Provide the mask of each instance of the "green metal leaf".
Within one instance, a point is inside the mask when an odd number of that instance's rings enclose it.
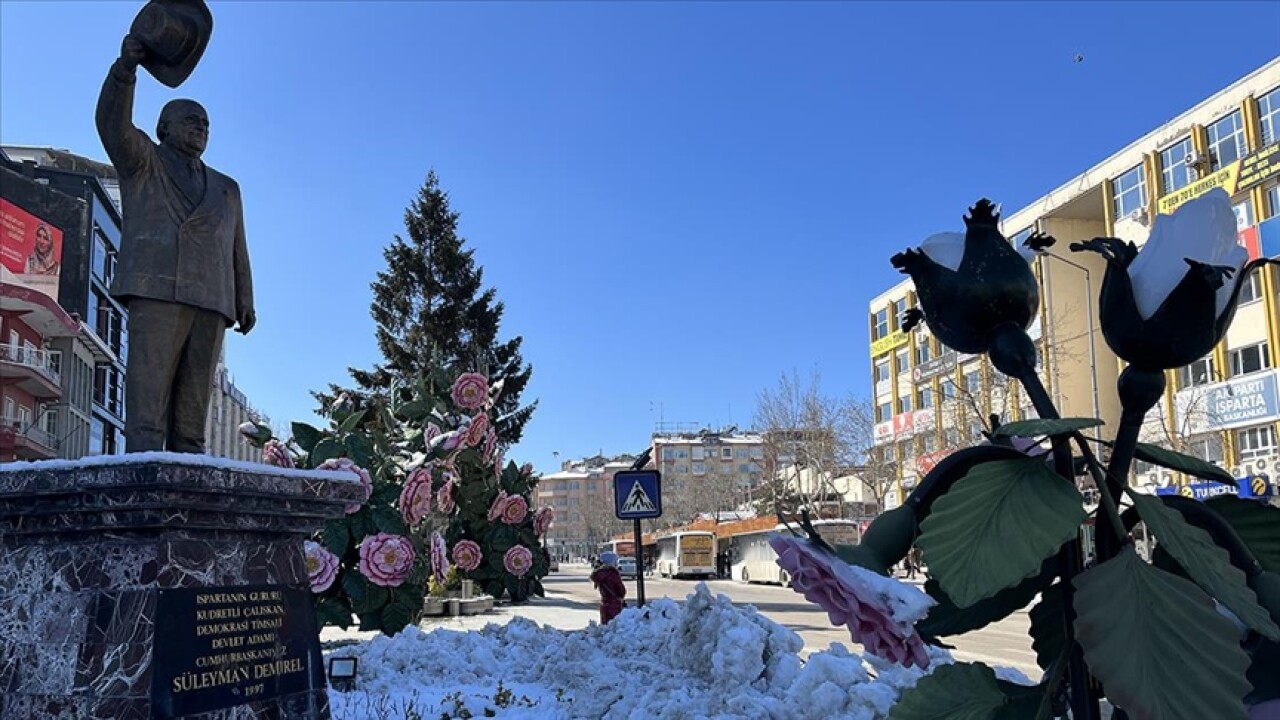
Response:
[[[1134,457],[1138,460],[1204,479],[1232,485],[1236,484],[1234,478],[1225,470],[1204,460],[1170,450],[1151,444],[1138,442],[1135,448]]]
[[[343,434],[351,432],[358,426],[367,414],[368,410],[359,410],[348,416],[340,425],[338,431]]]
[[[381,632],[392,637],[412,622],[410,612],[405,608],[397,604],[393,603],[384,607],[381,613],[380,628]]]
[[[346,435],[344,444],[347,455],[360,467],[366,469],[371,469],[373,464],[373,446],[368,436],[359,431]]]
[[[1212,597],[1232,611],[1246,625],[1272,640],[1280,640],[1280,629],[1260,605],[1243,572],[1231,563],[1227,551],[1215,544],[1208,532],[1186,522],[1181,513],[1166,506],[1158,497],[1132,493],[1131,498],[1141,517],[1160,544],[1178,563],[1191,579]]]
[[[1117,556],[1075,577],[1076,634],[1091,670],[1105,688],[1109,699],[1134,717],[1167,720],[1248,720],[1242,698],[1251,690],[1245,675],[1250,660],[1237,641],[1238,634],[1232,622],[1215,610],[1210,598],[1193,583],[1148,565],[1139,558],[1132,547],[1124,547]]]
[[[408,535],[408,529],[400,512],[388,506],[378,506],[372,510],[372,518],[378,532],[396,535]]]
[[[305,452],[309,453],[319,441],[322,435],[320,430],[308,424],[299,422],[293,422],[291,428],[294,442]]]
[[[315,444],[311,452],[310,459],[313,467],[318,467],[327,460],[344,456],[345,451],[342,445],[333,437],[325,437]]]
[[[957,635],[976,630],[1003,619],[1028,605],[1038,593],[1047,588],[1056,575],[1056,556],[1048,559],[1042,564],[1040,573],[1014,586],[1001,591],[966,608],[958,608],[933,579],[927,580],[923,590],[938,602],[925,618],[916,624],[916,630],[923,636],[932,638]]]
[[[892,708],[888,720],[992,720],[1008,700],[999,688],[993,669],[979,663],[957,663],[939,667],[931,673],[919,679],[913,688],[904,692],[901,698]]]
[[[344,519],[327,520],[323,530],[324,546],[332,553],[340,558],[344,556],[349,546],[351,539],[349,529]]]
[[[1044,683],[1033,686],[1025,686],[997,679],[996,683],[998,687],[1006,697],[1006,703],[993,715],[993,720],[1034,720],[1044,698],[1046,688]]]
[[[1271,507],[1259,501],[1243,499],[1231,496],[1219,496],[1208,500],[1205,504],[1224,518],[1232,527],[1265,570],[1272,572],[1280,572],[1280,508]]]
[[[1062,584],[1056,582],[1042,593],[1040,601],[1029,612],[1032,647],[1036,653],[1038,666],[1047,671],[1061,655],[1066,639]]]
[[[1091,418],[1061,418],[1057,419],[1035,419],[1012,422],[999,426],[993,434],[998,437],[1021,437],[1028,438],[1069,434],[1079,430],[1104,425],[1102,420]]]
[[[1086,516],[1081,495],[1071,483],[1054,473],[1042,459],[1029,458],[982,463],[976,466],[948,492],[934,502],[931,513],[922,524],[918,542],[931,573],[959,608],[968,607],[1039,572],[1044,561],[1075,535]]]

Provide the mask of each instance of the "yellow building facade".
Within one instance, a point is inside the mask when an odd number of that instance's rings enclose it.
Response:
[[[1280,58],[1275,59],[1023,208],[1002,216],[1002,232],[1018,245],[1034,231],[1055,236],[1057,244],[1033,263],[1042,295],[1041,315],[1029,331],[1040,352],[1042,376],[1063,417],[1101,417],[1104,438],[1113,432],[1121,413],[1114,386],[1123,365],[1102,339],[1095,303],[1106,266],[1095,253],[1070,253],[1069,244],[1105,235],[1144,244],[1155,216],[1220,186],[1232,196],[1240,242],[1254,256],[1280,257]],[[898,504],[935,463],[954,449],[983,441],[982,431],[993,413],[1003,422],[1035,416],[1023,391],[982,357],[960,355],[940,345],[924,327],[905,334],[901,329],[903,312],[916,304],[909,278],[872,298],[868,307],[869,347],[876,412],[876,452],[894,463],[900,490],[886,505]],[[1280,337],[1280,276],[1268,265],[1247,278],[1233,325],[1222,342],[1206,359],[1170,373],[1165,400],[1148,415],[1142,439],[1219,463],[1240,478],[1273,474],[1280,459],[1280,367],[1275,356]],[[1146,491],[1184,481],[1170,472],[1137,464],[1133,485]]]

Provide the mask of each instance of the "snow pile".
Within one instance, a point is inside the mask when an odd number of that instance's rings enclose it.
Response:
[[[594,624],[579,631],[560,631],[517,617],[505,626],[490,625],[477,632],[408,628],[392,639],[384,636],[333,651],[330,656],[359,658],[356,690],[348,693],[329,691],[334,720],[415,717],[401,708],[412,706],[421,717],[584,718],[725,718],[786,720],[812,717],[883,720],[903,689],[911,687],[926,671],[892,665],[875,657],[854,654],[838,643],[801,661],[802,639],[794,632],[758,614],[753,607],[735,607],[727,596],[713,596],[704,583],[682,605],[661,598],[640,609],[627,609],[606,627]],[[953,662],[947,652],[930,647],[931,667]]]

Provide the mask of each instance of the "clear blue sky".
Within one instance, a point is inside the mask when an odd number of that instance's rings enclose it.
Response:
[[[1259,2],[1019,3],[571,3],[267,2],[211,1],[216,30],[202,64],[177,94],[141,74],[135,120],[150,132],[162,102],[181,94],[203,101],[213,120],[207,161],[242,184],[260,322],[248,338],[229,334],[228,359],[240,387],[277,422],[312,417],[309,390],[347,379],[345,368],[376,362],[367,287],[382,264],[380,249],[402,228],[402,211],[431,167],[437,171],[490,283],[507,305],[503,334],[521,334],[535,373],[526,396],[542,402],[513,458],[553,470],[553,458],[641,450],[657,420],[749,425],[756,393],[790,369],[822,371],[828,391],[866,394],[869,383],[866,301],[898,279],[886,258],[934,231],[957,228],[966,205],[984,194],[1015,210],[1280,53],[1280,4]],[[18,2],[0,1],[0,143],[53,145],[104,160],[92,123],[96,91],[140,2]]]

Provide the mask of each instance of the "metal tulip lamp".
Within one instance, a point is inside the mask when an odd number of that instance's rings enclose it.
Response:
[[[1071,250],[1103,253],[1108,265],[1099,300],[1102,332],[1108,345],[1128,365],[1117,382],[1123,417],[1113,442],[1087,438],[1079,431],[1103,424],[1098,418],[1061,418],[1038,373],[1036,348],[1026,331],[1039,312],[1039,288],[1030,262],[1053,238],[1036,234],[1016,248],[1001,233],[995,205],[983,199],[971,208],[964,233],[942,233],[892,258],[892,264],[913,279],[920,307],[908,310],[904,330],[923,322],[942,343],[961,353],[985,353],[997,369],[1020,383],[1040,418],[996,425],[985,444],[955,452],[932,470],[899,508],[884,513],[865,531],[860,546],[831,548],[846,564],[883,574],[918,544],[932,576],[924,587],[935,603],[913,629],[928,643],[984,627],[1032,604],[1030,641],[1045,674],[1034,688],[1005,683],[979,662],[944,665],[918,681],[895,705],[893,718],[1049,718],[1066,706],[1075,720],[1099,719],[1101,692],[1116,709],[1114,718],[1249,720],[1249,710],[1280,698],[1280,509],[1226,495],[1203,502],[1133,492],[1126,482],[1134,458],[1207,480],[1231,483],[1230,475],[1205,461],[1137,441],[1143,417],[1165,393],[1164,372],[1203,357],[1220,341],[1232,319],[1242,280],[1254,266],[1235,242],[1235,218],[1226,194],[1218,190],[1186,203],[1170,216],[1159,216],[1143,249],[1110,237],[1073,244]],[[1093,480],[1101,500],[1094,519],[1096,548],[1082,548],[1080,528],[1090,519],[1075,479],[1080,470]],[[1141,521],[1159,544],[1150,563],[1137,555],[1130,532]],[[1112,448],[1106,467],[1094,452],[1095,443]],[[1080,560],[1086,550],[1097,562],[1085,569]],[[826,547],[805,522],[811,542]],[[1171,677],[1171,667],[1191,670]],[[981,707],[990,714],[964,714]]]

